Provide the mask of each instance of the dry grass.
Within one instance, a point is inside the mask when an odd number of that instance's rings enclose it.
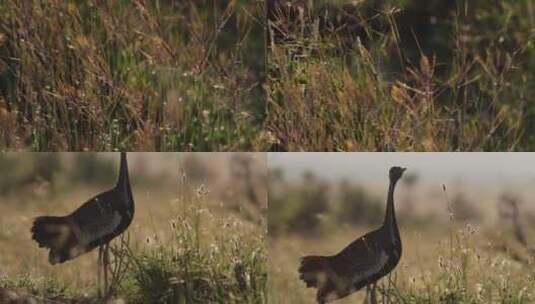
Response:
[[[64,215],[69,213],[81,203],[89,199],[95,194],[106,189],[79,189],[56,197],[48,197],[41,199],[26,199],[25,204],[17,203],[18,200],[4,201],[1,207],[2,214],[8,215],[2,221],[2,232],[1,236],[2,246],[1,264],[6,266],[1,270],[8,276],[26,274],[31,274],[38,277],[53,277],[63,282],[69,282],[73,288],[85,289],[95,283],[96,273],[97,251],[84,255],[70,262],[55,266],[48,264],[48,251],[39,248],[31,238],[30,229],[34,217],[45,214],[54,215]],[[128,231],[131,236],[132,248],[136,250],[142,249],[146,244],[146,240],[160,234],[162,238],[168,239],[170,235],[164,236],[169,224],[172,210],[178,209],[175,188],[170,185],[155,193],[156,189],[143,191],[146,193],[135,193],[136,205],[136,217]]]
[[[495,232],[495,228],[488,227],[481,230],[472,226],[458,226],[451,231],[445,230],[439,231],[435,228],[415,229],[408,228],[401,225],[401,231],[404,251],[400,263],[389,278],[385,278],[380,282],[381,290],[378,297],[380,303],[530,303],[535,300],[535,296],[531,291],[534,287],[532,278],[533,274],[528,265],[514,259],[512,255],[489,245],[501,244],[505,238],[510,240],[511,235],[504,235],[500,240],[489,236],[489,231]],[[268,245],[270,256],[270,303],[311,303],[315,298],[315,290],[309,289],[299,280],[297,269],[300,256],[312,254],[335,254],[352,240],[368,231],[371,227],[356,228],[349,225],[328,234],[312,237],[304,237],[300,235],[287,235],[270,239]],[[339,302],[341,303],[359,303],[365,298],[362,290]]]
[[[0,12],[0,147],[4,149],[54,150],[111,150],[118,149],[159,151],[252,150],[261,125],[264,100],[260,86],[263,67],[261,2],[255,1],[246,4],[236,0],[217,3],[210,0],[173,2],[147,0],[108,2],[96,1],[10,1],[3,2]]]
[[[488,248],[489,239],[480,231],[474,232],[473,228],[460,228],[454,234],[454,243],[450,244],[448,233],[413,231],[401,228],[404,252],[400,263],[389,279],[385,278],[381,282],[384,296],[378,296],[388,303],[531,303],[535,298],[531,292],[533,285],[532,279],[533,273],[526,266],[507,255]],[[270,303],[311,303],[315,297],[315,290],[307,289],[299,279],[297,268],[300,256],[312,254],[334,254],[349,242],[370,228],[357,229],[349,227],[343,231],[339,231],[327,237],[305,238],[298,236],[287,236],[269,240],[270,262]],[[358,292],[339,302],[342,303],[360,303],[364,298],[364,292]]]
[[[535,98],[535,92],[530,84],[535,78],[533,71],[534,40],[533,6],[525,1],[503,1],[493,4],[486,1],[457,1],[451,11],[435,11],[431,14],[445,14],[447,16],[425,15],[425,9],[434,5],[416,1],[386,1],[364,16],[363,31],[365,35],[348,46],[343,25],[331,31],[320,28],[321,21],[314,15],[304,22],[297,21],[294,29],[282,35],[286,43],[271,43],[268,64],[268,112],[267,127],[274,139],[286,150],[323,151],[470,151],[477,150],[494,151],[527,150],[533,147],[532,132],[532,103]],[[419,17],[427,24],[432,17],[437,24],[424,25],[417,23]],[[357,6],[375,5],[370,3],[359,3]],[[429,35],[423,27],[429,27]]]
[[[134,220],[126,233],[129,244],[123,247],[118,239],[113,242],[115,248],[112,257],[127,266],[123,279],[114,288],[114,297],[125,300],[129,303],[169,303],[178,300],[196,303],[209,301],[215,303],[262,303],[266,301],[265,295],[267,264],[264,242],[266,232],[264,215],[265,201],[264,165],[261,158],[251,157],[250,165],[254,191],[260,199],[253,212],[249,198],[237,177],[226,173],[239,163],[236,157],[241,160],[246,159],[247,155],[220,155],[212,157],[197,155],[197,161],[212,170],[202,184],[194,179],[195,175],[186,164],[189,160],[182,153],[178,160],[154,154],[130,155],[130,163],[136,209]],[[4,286],[22,296],[31,292],[39,297],[53,299],[74,299],[81,302],[96,300],[97,289],[96,280],[97,250],[60,265],[49,265],[46,250],[40,248],[31,240],[30,229],[33,217],[40,215],[66,215],[86,200],[107,187],[76,185],[64,180],[65,168],[62,176],[55,176],[57,181],[64,181],[53,188],[45,182],[27,185],[13,193],[3,196],[0,211],[5,215],[0,223],[0,263],[2,267],[0,275],[0,300]],[[147,164],[166,165],[163,175],[147,175]],[[238,193],[224,194],[230,181]],[[237,205],[250,206],[250,209],[242,211]],[[29,160],[35,155],[21,154]],[[219,167],[210,167],[216,161]],[[28,167],[23,170],[34,170]]]
[[[365,19],[353,31],[360,33],[360,40],[344,37],[345,24],[319,29],[320,19],[313,17],[291,28],[283,44],[265,45],[264,1],[162,1],[154,0],[122,1],[112,4],[96,1],[21,1],[7,0],[0,10],[0,149],[34,150],[165,150],[196,151],[277,150],[336,151],[345,150],[396,151],[490,151],[529,150],[534,146],[533,131],[534,69],[534,6],[528,1],[507,0],[492,4],[484,0],[460,0],[442,10],[442,3],[418,0],[359,1],[356,15]],[[321,4],[348,4],[342,0],[325,1]]]
[[[527,188],[517,189],[515,195],[498,193],[500,186],[490,183],[453,183],[449,187],[432,184],[410,186],[408,173],[398,186],[395,197],[397,218],[402,241],[403,253],[399,264],[390,275],[380,280],[378,297],[379,303],[401,303],[405,304],[428,303],[531,303],[535,301],[533,273],[535,227],[532,223],[534,211],[529,205],[523,204],[521,197],[530,197],[532,191]],[[373,183],[356,184],[346,181],[340,184],[310,173],[306,174],[302,180],[286,178],[281,172],[275,169],[270,174],[269,195],[270,201],[268,249],[269,253],[269,303],[312,303],[315,299],[317,290],[306,286],[299,278],[298,269],[301,257],[309,255],[334,255],[358,237],[380,226],[384,215],[385,197],[383,184],[380,193]],[[366,292],[359,291],[336,303],[362,303]]]

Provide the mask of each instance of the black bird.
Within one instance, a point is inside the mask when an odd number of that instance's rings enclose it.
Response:
[[[399,262],[402,252],[401,241],[394,210],[394,190],[397,182],[401,177],[406,168],[392,167],[389,172],[390,182],[388,193],[387,204],[384,221],[381,227],[355,240],[340,252],[332,256],[307,256],[302,258],[299,270],[300,278],[306,283],[307,287],[313,287],[318,288],[317,297],[317,302],[323,304],[346,296],[361,289],[366,286],[373,285],[372,292],[372,300],[376,281],[391,272]]]
[[[31,230],[33,239],[42,247],[49,248],[49,262],[53,264],[62,263],[99,247],[99,283],[101,268],[104,272],[104,288],[107,292],[108,243],[127,229],[133,218],[135,209],[133,196],[129,179],[126,153],[122,151],[121,156],[118,181],[114,188],[99,194],[88,201],[69,215],[63,216],[42,216],[35,218]]]

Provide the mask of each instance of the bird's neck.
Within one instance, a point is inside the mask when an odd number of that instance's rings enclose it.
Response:
[[[398,235],[397,225],[394,206],[394,192],[397,181],[391,179],[389,187],[386,207],[385,216],[383,224],[383,228],[387,229],[388,232],[395,237]]]
[[[120,163],[119,175],[116,187],[118,189],[124,190],[127,193],[128,197],[128,202],[133,205],[133,202],[130,183],[129,179],[128,166],[127,161],[126,152],[121,152]]]

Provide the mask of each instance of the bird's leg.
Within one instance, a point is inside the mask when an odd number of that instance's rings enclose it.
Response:
[[[363,304],[370,304],[371,302],[370,295],[373,290],[370,288],[371,284],[370,285],[366,285],[366,293],[364,297],[364,302],[361,303]]]
[[[102,274],[103,258],[103,247],[101,246],[99,246],[98,256],[97,267],[97,276],[98,294],[99,298],[102,298],[101,279]]]
[[[370,304],[377,304],[376,293],[376,284],[378,283],[374,282],[371,288],[370,297]]]
[[[103,246],[104,248],[104,255],[103,260],[104,268],[103,266],[104,274],[104,293],[105,297],[107,297],[109,292],[108,279],[109,256],[109,245],[108,243]]]
[[[370,286],[368,285],[366,285],[366,289],[365,296],[363,303],[364,304],[369,304],[369,300],[368,296],[369,298]]]

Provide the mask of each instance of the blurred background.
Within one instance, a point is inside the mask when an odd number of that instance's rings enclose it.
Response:
[[[451,294],[455,297],[476,295],[478,289],[485,290],[506,279],[502,274],[507,273],[522,281],[504,287],[509,293],[532,285],[525,285],[532,272],[523,267],[532,263],[534,255],[535,208],[531,201],[534,193],[535,167],[530,166],[535,158],[533,153],[270,153],[268,157],[269,179],[269,242],[272,303],[308,303],[315,298],[315,290],[307,289],[298,277],[299,257],[306,255],[333,255],[359,236],[380,226],[384,216],[388,179],[388,171],[391,166],[408,167],[396,189],[395,206],[404,248],[402,259],[393,276],[402,299],[408,300],[411,293],[424,295],[433,302]],[[357,293],[341,303],[347,303],[363,297],[364,293]],[[487,303],[488,298],[483,296],[475,303]],[[501,299],[493,290],[487,296]],[[445,256],[451,257],[447,262],[439,259]],[[497,264],[504,265],[502,269],[493,269]],[[456,276],[463,272],[463,280]],[[480,286],[482,281],[490,284]],[[442,268],[446,264],[452,268]],[[465,290],[457,293],[451,291]]]
[[[165,256],[179,261],[183,257],[177,253],[188,244],[177,241],[195,235],[197,247],[202,248],[198,256],[204,258],[204,254],[213,254],[212,249],[221,252],[221,260],[211,259],[224,266],[217,268],[209,263],[205,263],[206,271],[222,276],[218,271],[240,261],[241,255],[227,253],[225,248],[218,248],[216,240],[254,250],[258,256],[263,252],[262,238],[265,234],[267,197],[266,182],[266,154],[257,153],[129,153],[128,157],[131,182],[136,206],[135,218],[128,230],[132,259],[148,259],[158,252],[157,261],[152,264],[161,274],[134,267],[130,269],[131,275],[121,287],[129,302],[153,301],[156,290],[163,291],[157,297],[167,294],[169,280],[159,281],[164,276],[182,276],[179,271],[169,266],[170,262],[162,263]],[[30,230],[33,218],[42,215],[67,215],[95,195],[114,186],[118,170],[119,153],[6,153],[0,155],[0,222],[0,301],[3,287],[21,287],[30,292],[38,292],[44,297],[66,293],[66,289],[77,297],[95,292],[97,250],[60,265],[51,266],[48,262],[48,251],[39,247],[31,238]],[[141,273],[152,273],[155,277],[149,276],[138,289],[132,289]],[[200,263],[193,257],[189,257],[190,263]],[[190,276],[190,283],[197,279]],[[196,230],[191,231],[191,224]],[[226,237],[219,234],[226,233]]]

